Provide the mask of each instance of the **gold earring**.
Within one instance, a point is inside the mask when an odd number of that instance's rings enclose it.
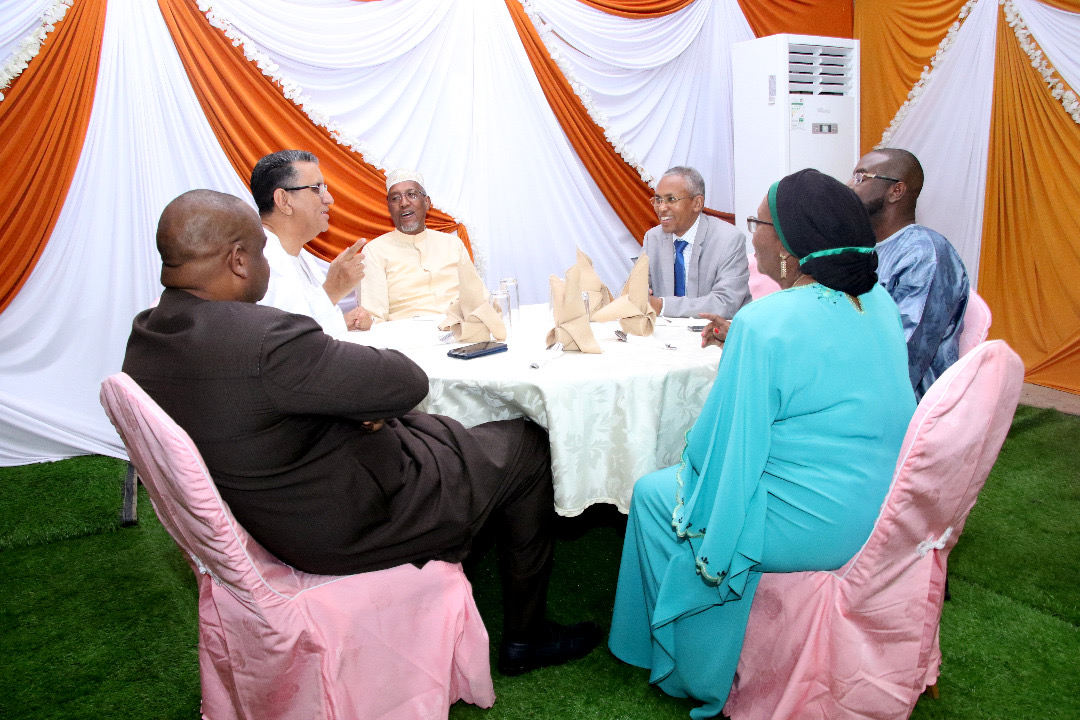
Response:
[[[786,256],[780,256],[780,278],[782,279],[786,278],[787,272]]]

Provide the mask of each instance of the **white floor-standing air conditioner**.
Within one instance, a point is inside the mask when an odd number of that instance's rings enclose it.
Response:
[[[858,40],[781,34],[735,44],[732,52],[735,209],[737,227],[745,230],[745,218],[755,214],[771,183],[788,174],[811,166],[846,183],[859,157],[859,71]]]

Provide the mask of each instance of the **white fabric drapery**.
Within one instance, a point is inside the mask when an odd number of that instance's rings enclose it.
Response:
[[[547,275],[561,274],[576,261],[575,246],[590,254],[605,284],[620,287],[639,248],[584,169],[544,99],[503,0],[384,0],[373,4],[344,0],[222,0],[213,6],[303,89],[315,106],[372,150],[364,158],[384,168],[411,167],[423,172],[435,204],[467,223],[490,286],[509,274],[519,278],[523,303],[547,301]],[[159,212],[170,199],[191,188],[208,187],[248,198],[245,178],[236,175],[203,115],[155,2],[109,1],[94,111],[72,186],[48,245],[23,289],[0,317],[0,464],[10,465],[94,452],[121,456],[124,450],[96,401],[100,379],[119,370],[132,317],[160,292],[154,232]],[[574,0],[532,0],[532,7],[552,33],[549,38],[618,138],[654,176],[675,163],[695,165],[706,177],[708,205],[731,210],[730,44],[753,37],[735,0],[699,0],[666,17],[633,21],[596,12]],[[943,232],[958,247],[975,282],[981,236],[998,2],[979,0],[890,143],[916,152],[926,166],[928,182],[920,202],[920,221]],[[1080,17],[1031,0],[1014,0],[1035,38],[1065,81],[1080,88]],[[49,0],[0,0],[0,63],[39,25]]]
[[[918,221],[946,236],[957,250],[966,265],[973,290],[977,284],[983,220],[995,59],[998,7],[996,0],[980,0],[963,23],[952,45],[940,60],[904,120],[894,132],[888,146],[908,149],[918,157],[924,168],[926,180],[917,208]]]
[[[46,9],[52,5],[54,0],[33,0],[26,2],[17,2],[13,0],[1,0],[0,5],[0,68],[6,63],[22,42],[30,33],[40,27],[43,13]]]
[[[1080,13],[1070,12],[1049,6],[1035,0],[1013,0],[1014,5],[1049,62],[1055,68],[1062,79],[1076,92],[1080,93],[1080,54],[1077,50],[1080,46]]]
[[[174,197],[192,188],[210,188],[246,197],[246,189],[233,171],[200,108],[156,4],[111,1],[107,10],[96,95],[86,138],[73,183],[52,236],[28,281],[0,318],[0,464],[12,465],[92,452],[125,458],[123,447],[96,400],[101,380],[120,369],[132,317],[161,293],[155,231],[160,210]]]
[[[727,212],[734,210],[732,128],[731,45],[755,37],[736,0],[699,0],[670,15],[651,19],[628,19],[597,11],[575,0],[530,0],[549,30],[548,42],[571,63],[573,77],[586,87],[590,97],[609,122],[611,127],[655,179],[672,165],[688,165],[700,170],[706,182],[706,205]]]
[[[282,75],[298,83],[314,105],[342,128],[344,135],[359,138],[372,150],[367,160],[387,169],[402,167],[420,170],[433,204],[466,223],[488,287],[497,286],[500,277],[517,277],[524,303],[546,302],[548,274],[560,274],[576,261],[576,245],[591,255],[600,275],[612,285],[621,285],[639,248],[600,193],[560,128],[536,79],[503,0],[405,0],[367,4],[335,1],[302,4],[283,0],[219,0],[213,9],[278,65]]]

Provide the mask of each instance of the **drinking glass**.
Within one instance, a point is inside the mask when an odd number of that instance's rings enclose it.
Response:
[[[520,311],[520,300],[518,282],[514,277],[507,277],[500,280],[500,292],[505,292],[508,294],[511,317],[516,323],[519,319]]]
[[[512,322],[510,298],[509,294],[503,290],[491,293],[491,301],[494,308],[500,315],[504,323],[508,342],[512,338]]]

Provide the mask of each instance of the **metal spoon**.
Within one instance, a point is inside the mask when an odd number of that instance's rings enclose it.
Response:
[[[529,368],[538,369],[563,355],[564,344],[560,342],[555,342],[547,349],[551,352],[550,356],[544,359],[531,363]]]
[[[629,342],[628,335],[625,331],[620,329],[614,331],[618,340],[622,342]],[[663,343],[663,348],[671,350],[677,350],[677,347],[669,343]],[[658,342],[655,344],[660,345]]]

